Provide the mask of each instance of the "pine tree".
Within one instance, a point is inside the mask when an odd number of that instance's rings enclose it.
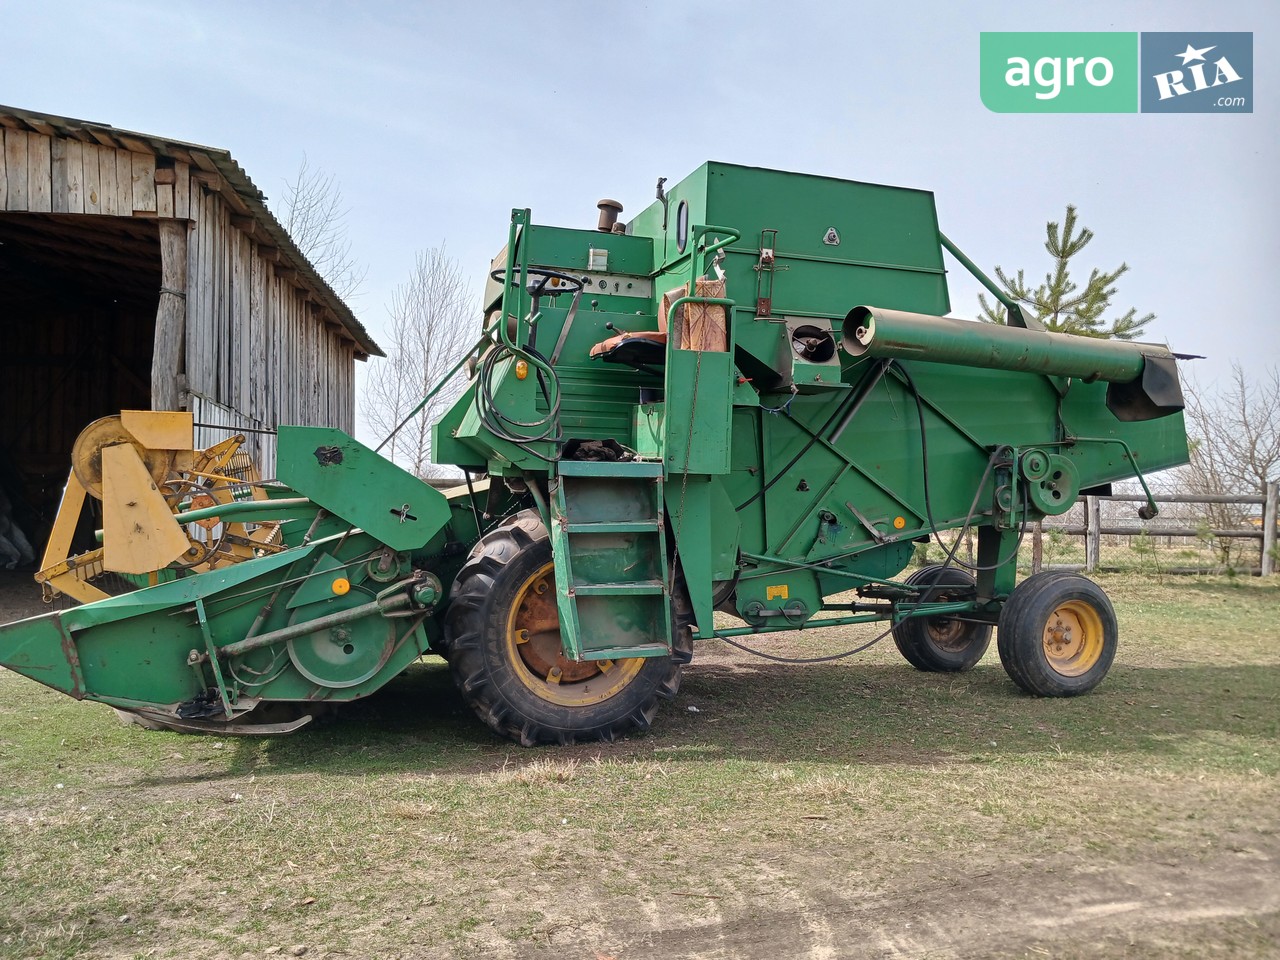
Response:
[[[1116,281],[1130,269],[1126,262],[1109,272],[1093,269],[1083,290],[1070,277],[1070,261],[1086,247],[1095,234],[1082,226],[1077,234],[1077,210],[1068,204],[1064,223],[1051,222],[1047,223],[1045,248],[1054,261],[1053,269],[1045,275],[1045,282],[1034,289],[1027,284],[1023,270],[1018,270],[1016,276],[1009,276],[999,265],[994,269],[999,282],[1015,302],[1027,306],[1049,331],[1094,337],[1131,340],[1141,335],[1146,325],[1156,317],[1152,312],[1139,318],[1134,307],[1107,324],[1102,315],[1111,307],[1116,291]],[[1007,311],[1000,303],[989,303],[985,295],[979,294],[980,320],[1005,324]]]

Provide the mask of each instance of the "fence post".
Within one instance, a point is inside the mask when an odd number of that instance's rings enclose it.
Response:
[[[1042,521],[1036,521],[1033,525],[1031,572],[1033,574],[1041,572],[1043,563],[1043,528]]]
[[[1266,482],[1263,516],[1260,575],[1268,576],[1275,573],[1275,563],[1278,501],[1280,501],[1280,482],[1274,480]]]
[[[1100,562],[1100,502],[1097,496],[1090,495],[1085,497],[1085,570],[1089,573],[1095,572]]]

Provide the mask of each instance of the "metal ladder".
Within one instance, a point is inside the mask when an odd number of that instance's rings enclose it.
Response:
[[[671,653],[672,615],[663,506],[661,462],[592,462],[562,461],[552,486],[551,527],[559,616],[566,655],[575,660],[603,661],[636,657],[665,656]]]

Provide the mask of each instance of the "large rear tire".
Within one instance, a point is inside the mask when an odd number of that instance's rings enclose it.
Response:
[[[662,699],[672,699],[679,689],[682,663],[689,659],[692,635],[686,605],[677,598],[672,603],[678,609],[673,656],[576,662],[562,656],[551,543],[538,513],[525,510],[479,540],[454,583],[443,629],[451,672],[459,691],[481,720],[495,732],[525,745],[599,740],[610,741],[632,730],[647,731]]]
[[[1047,571],[1030,577],[1016,587],[999,615],[998,650],[1007,674],[1026,692],[1045,697],[1067,697],[1088,693],[1102,681],[1112,664],[1118,643],[1118,625],[1114,610],[1106,594],[1096,583],[1082,576]]]
[[[943,616],[935,617],[919,616],[902,621],[892,628],[893,638],[899,651],[907,661],[923,672],[961,672],[969,670],[979,662],[989,646],[992,629],[990,625]],[[928,602],[940,602],[974,595],[975,579],[961,568],[931,565],[921,568],[906,579],[906,584],[925,586]],[[928,590],[936,582],[938,587]]]

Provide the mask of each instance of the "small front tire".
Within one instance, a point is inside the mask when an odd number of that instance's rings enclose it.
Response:
[[[990,625],[943,616],[933,617],[920,616],[903,620],[891,628],[895,644],[906,660],[919,670],[929,672],[964,672],[975,666],[988,649],[992,629]],[[926,586],[923,596],[927,602],[940,602],[973,595],[976,589],[973,577],[960,568],[931,565],[919,569],[906,579],[905,584]]]
[[[1015,588],[1000,614],[998,630],[998,652],[1007,674],[1023,690],[1042,697],[1068,697],[1086,693],[1097,687],[1111,667],[1118,643],[1118,624],[1112,604],[1100,586],[1083,576],[1048,572],[1031,576]]]

